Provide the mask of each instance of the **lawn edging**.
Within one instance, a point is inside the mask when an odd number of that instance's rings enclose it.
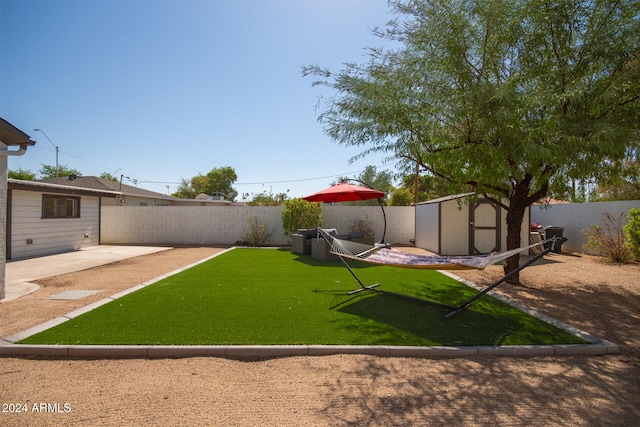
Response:
[[[448,358],[482,356],[547,356],[570,355],[596,355],[619,354],[619,345],[599,338],[550,317],[537,312],[494,292],[489,292],[492,296],[527,313],[583,339],[590,344],[487,346],[389,346],[343,345],[36,345],[15,343],[30,336],[60,324],[112,301],[237,248],[231,247],[201,260],[100,300],[81,308],[0,340],[0,357],[45,357],[82,359],[103,358],[180,358],[195,357],[250,358],[269,358],[303,356],[322,356],[340,354],[358,354],[385,357]],[[447,271],[439,272],[475,289],[482,290],[483,288]]]
[[[166,358],[215,357],[234,359],[261,359],[302,356],[326,356],[340,354],[354,354],[384,357],[439,358],[455,358],[481,356],[509,356],[513,357],[534,356],[600,355],[617,354],[619,350],[617,345],[604,340],[593,344],[535,346],[472,346],[450,347],[441,346],[425,347],[361,346],[325,345],[273,345],[261,346],[257,345],[243,346],[232,345],[224,346],[182,346],[124,345],[120,346],[106,345],[26,345],[14,344],[3,340],[0,346],[0,356],[69,358],[74,359],[117,358],[143,358],[147,359]]]

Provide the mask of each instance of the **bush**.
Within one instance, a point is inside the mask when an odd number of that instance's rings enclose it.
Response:
[[[284,232],[287,236],[296,232],[297,229],[307,229],[320,227],[322,223],[322,204],[318,203],[310,202],[297,198],[284,201],[284,207],[282,213],[282,220]]]
[[[628,245],[633,254],[636,258],[640,258],[640,209],[636,209],[634,208],[629,211],[628,221],[624,228],[627,240]]]
[[[256,217],[252,217],[247,222],[247,227],[243,231],[243,237],[246,242],[253,246],[261,246],[267,243],[273,234],[273,230],[269,230],[264,222],[260,220]]]
[[[373,229],[372,222],[366,214],[364,220],[355,220],[350,222],[349,229],[349,233],[356,232],[362,232],[367,237],[375,237],[375,233]]]
[[[627,219],[624,213],[620,214],[617,218],[608,213],[604,213],[605,221],[603,226],[595,225],[581,232],[589,239],[584,246],[587,250],[598,255],[605,256],[612,262],[625,263],[631,261],[631,250],[626,241],[626,237],[624,228]]]

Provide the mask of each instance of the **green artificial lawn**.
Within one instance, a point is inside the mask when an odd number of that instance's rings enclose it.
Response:
[[[111,302],[60,325],[22,340],[22,344],[226,345],[328,344],[343,345],[399,345],[418,346],[441,345],[517,345],[585,343],[581,339],[488,296],[483,297],[462,313],[450,320],[443,320],[446,309],[422,302],[374,292],[363,292],[351,297],[345,293],[359,286],[341,263],[324,263],[305,255],[298,255],[283,249],[236,249]],[[436,271],[405,269],[354,263],[354,269],[365,284],[380,283],[383,290],[456,305],[478,292]]]

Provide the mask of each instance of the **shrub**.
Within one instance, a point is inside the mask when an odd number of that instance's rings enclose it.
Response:
[[[375,237],[375,233],[373,229],[372,222],[366,214],[364,220],[355,220],[350,222],[349,229],[349,233],[356,232],[363,232],[366,237]]]
[[[627,243],[634,256],[639,259],[640,255],[640,209],[636,209],[634,208],[629,211],[628,221],[624,228],[627,240]]]
[[[261,246],[267,243],[273,234],[273,230],[269,230],[264,222],[260,220],[256,217],[252,217],[247,222],[247,227],[243,231],[243,237],[246,242],[253,246]]]
[[[297,229],[310,228],[316,228],[322,225],[322,204],[318,203],[310,202],[297,198],[284,201],[284,207],[282,213],[282,220],[284,232],[287,236],[296,232]]]
[[[598,255],[605,256],[612,262],[625,263],[631,261],[631,252],[630,248],[627,244],[624,228],[627,218],[623,212],[617,218],[608,213],[604,213],[605,219],[603,226],[595,225],[581,232],[589,239],[584,246],[587,250]]]

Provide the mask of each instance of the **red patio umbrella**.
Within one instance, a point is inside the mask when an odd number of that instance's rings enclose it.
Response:
[[[377,190],[343,182],[302,198],[305,200],[312,202],[323,202],[327,203],[336,202],[343,202],[360,201],[373,199],[377,199],[385,197],[385,193]]]
[[[382,198],[385,197],[385,193],[381,191],[372,188],[348,183],[343,181],[330,187],[305,197],[302,199],[312,202],[322,202],[326,203],[360,201],[373,199],[377,199],[382,209],[384,221],[384,230],[381,243],[384,243],[384,239],[386,232],[386,216],[382,202]],[[362,184],[367,185],[363,181]]]

